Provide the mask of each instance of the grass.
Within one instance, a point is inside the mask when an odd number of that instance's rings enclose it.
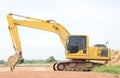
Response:
[[[119,75],[120,77],[120,66],[115,66],[103,65],[105,66],[96,67],[91,70],[94,72],[99,72],[108,73],[116,75]]]

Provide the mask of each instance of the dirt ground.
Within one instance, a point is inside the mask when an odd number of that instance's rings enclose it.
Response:
[[[0,67],[0,78],[120,78],[120,77],[110,74],[106,73],[102,73],[90,72],[74,72],[60,71],[53,71],[51,67],[16,67],[16,69],[12,72],[10,72],[9,67]]]

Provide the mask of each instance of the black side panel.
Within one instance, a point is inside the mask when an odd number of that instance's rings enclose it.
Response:
[[[79,50],[85,49],[86,47],[86,36],[80,36],[79,39]]]
[[[108,48],[105,47],[102,49],[101,56],[106,57],[108,56]]]

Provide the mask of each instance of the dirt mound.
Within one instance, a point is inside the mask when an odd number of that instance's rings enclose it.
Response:
[[[111,58],[110,62],[109,60],[107,64],[112,65],[120,65],[120,50],[111,50]]]

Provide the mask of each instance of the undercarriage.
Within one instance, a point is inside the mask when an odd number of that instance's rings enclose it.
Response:
[[[91,69],[97,66],[99,66],[103,65],[103,64],[91,62],[89,61],[77,61],[79,60],[75,61],[77,60],[72,61],[74,60],[70,61],[62,62],[57,62],[53,65],[53,69],[56,71],[91,71]]]

